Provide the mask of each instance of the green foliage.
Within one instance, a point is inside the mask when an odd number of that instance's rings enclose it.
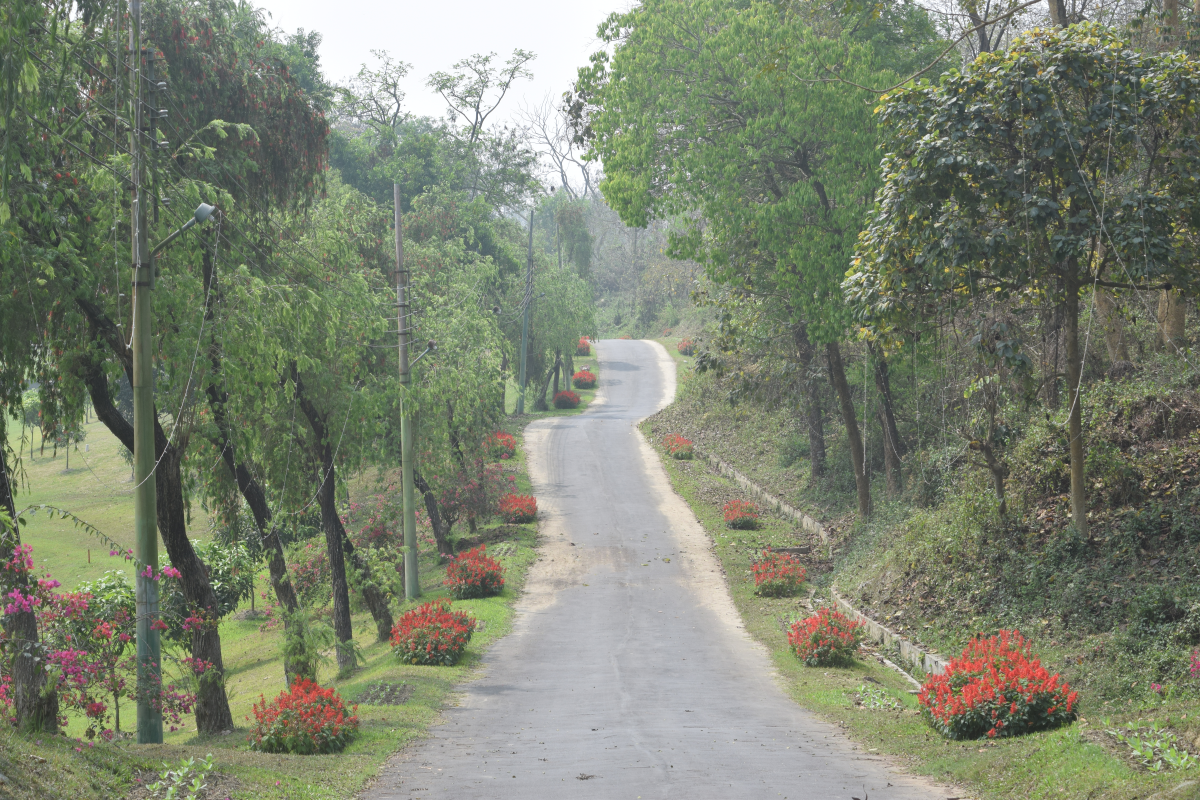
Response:
[[[1113,727],[1111,720],[1105,719],[1103,723],[1105,727],[1105,732],[1119,742],[1127,746],[1133,758],[1153,772],[1159,772],[1165,767],[1175,769],[1189,769],[1200,765],[1200,757],[1192,754],[1188,751],[1186,742],[1182,744],[1177,734],[1167,730],[1155,720],[1146,725],[1128,721],[1124,727],[1119,726]]]
[[[257,565],[244,545],[238,544],[226,545],[210,541],[193,541],[193,547],[208,571],[208,579],[219,603],[215,609],[201,611],[190,607],[178,578],[163,577],[160,582],[160,604],[163,620],[169,625],[165,635],[176,640],[183,640],[187,634],[188,617],[200,617],[212,624],[236,610],[240,600],[249,599],[253,591],[254,575]],[[159,570],[171,564],[165,553],[160,555]]]
[[[207,787],[205,780],[216,766],[211,753],[198,762],[194,757],[183,758],[175,768],[164,762],[163,769],[159,774],[159,780],[146,786],[149,797],[167,800],[196,800],[206,796],[205,791]]]

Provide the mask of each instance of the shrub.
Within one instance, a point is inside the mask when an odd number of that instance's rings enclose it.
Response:
[[[359,722],[356,715],[347,713],[343,700],[334,688],[323,688],[313,681],[298,677],[293,680],[290,688],[269,703],[260,695],[260,702],[253,705],[255,720],[249,740],[252,749],[268,753],[319,754],[340,752],[356,735]]]
[[[485,441],[485,447],[490,457],[502,460],[510,459],[515,456],[516,448],[515,438],[511,435],[501,431],[497,431],[490,435]]]
[[[950,739],[976,739],[985,735],[990,738],[1011,736],[1056,727],[1075,718],[1076,693],[1056,674],[1052,675],[1032,656],[1031,645],[1016,631],[1001,630],[997,636],[972,639],[959,658],[952,658],[944,673],[927,678],[917,698],[923,714],[933,727]]]
[[[821,607],[816,614],[792,624],[788,634],[788,641],[798,658],[807,666],[829,666],[852,662],[865,635],[863,627],[843,614],[828,607]]]
[[[390,641],[393,651],[402,663],[425,665],[452,665],[457,662],[470,639],[476,622],[464,612],[451,611],[449,600],[443,599],[430,601],[402,615],[393,628]]]
[[[481,545],[452,559],[448,565],[443,583],[450,588],[451,594],[457,599],[469,599],[485,597],[498,594],[504,586],[503,569],[499,563],[486,555],[486,547]]]
[[[584,369],[574,374],[572,378],[574,387],[578,389],[591,389],[595,388],[597,380],[596,376],[588,370]]]
[[[288,563],[291,582],[303,605],[311,607],[319,605],[329,595],[332,576],[327,550],[322,543],[311,541],[296,548]]]
[[[694,456],[694,447],[692,441],[678,434],[669,434],[664,437],[662,444],[664,448],[673,458],[681,460],[691,460]]]
[[[794,555],[764,550],[761,560],[752,564],[752,570],[755,578],[756,594],[766,597],[790,596],[796,593],[806,579],[806,570]]]
[[[759,515],[755,504],[742,500],[733,500],[726,503],[723,508],[725,522],[730,528],[742,530],[753,530],[757,528]]]
[[[572,390],[563,390],[554,395],[554,406],[559,409],[573,409],[579,406],[580,400],[580,396]]]
[[[536,499],[532,496],[509,493],[500,499],[500,512],[505,521],[509,523],[525,523],[535,521],[537,514],[537,508]]]
[[[576,356],[591,356],[591,345],[587,337],[581,337],[577,345]]]
[[[686,356],[690,356],[694,355],[695,349],[695,342],[689,338],[682,338],[677,345],[677,349],[680,354]]]

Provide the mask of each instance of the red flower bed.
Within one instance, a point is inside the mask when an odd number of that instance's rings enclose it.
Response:
[[[572,378],[574,387],[578,389],[593,389],[596,385],[597,379],[595,375],[586,369],[575,373]]]
[[[270,753],[317,754],[340,752],[357,733],[359,721],[356,715],[347,712],[343,701],[334,688],[322,688],[316,683],[297,676],[289,689],[269,703],[260,695],[260,702],[253,705],[255,720],[249,740],[252,749]]]
[[[862,626],[839,612],[823,606],[815,615],[793,623],[788,634],[789,643],[800,660],[807,666],[825,666],[851,663],[866,635]]]
[[[535,521],[537,514],[537,507],[536,500],[533,496],[519,495],[509,493],[500,499],[500,512],[505,521],[511,523],[525,523]]]
[[[752,564],[752,570],[755,580],[756,594],[766,597],[790,596],[796,593],[805,580],[807,571],[792,554],[769,551],[763,551],[761,560]]]
[[[449,599],[443,599],[427,602],[418,607],[403,614],[393,628],[390,639],[393,651],[402,663],[425,665],[454,665],[470,640],[476,621],[464,612],[451,611]]]
[[[723,508],[725,522],[730,528],[744,530],[752,530],[757,528],[759,516],[756,506],[748,501],[738,500],[733,500],[726,503]]]
[[[927,677],[918,697],[922,712],[933,727],[949,739],[966,739],[1006,737],[1055,727],[1075,719],[1076,694],[1057,673],[1051,675],[1032,654],[1031,645],[1016,631],[1001,630],[997,636],[972,639],[959,658],[952,658],[944,673]]]
[[[516,448],[515,438],[511,435],[500,431],[496,431],[485,440],[485,446],[489,455],[493,458],[504,460],[512,458],[515,454]]]
[[[580,396],[572,390],[563,390],[554,395],[554,406],[559,409],[572,409],[578,407],[580,400]]]
[[[486,555],[486,547],[482,545],[452,558],[448,565],[443,583],[450,588],[452,595],[457,599],[468,599],[485,597],[498,594],[504,587],[503,568],[498,562]]]
[[[694,447],[692,441],[678,434],[669,434],[664,437],[662,444],[664,448],[673,458],[681,460],[691,460],[694,456]]]
[[[682,338],[677,345],[677,349],[680,354],[686,356],[693,356],[695,349],[695,342],[689,338]]]
[[[576,355],[581,356],[591,356],[591,345],[587,337],[581,337],[577,345]]]

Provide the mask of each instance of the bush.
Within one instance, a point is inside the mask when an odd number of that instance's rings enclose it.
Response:
[[[576,356],[591,356],[591,345],[587,337],[581,337],[577,345]]]
[[[252,749],[268,753],[319,754],[340,752],[356,735],[359,722],[356,715],[347,713],[343,700],[333,688],[323,688],[313,681],[298,677],[293,680],[291,687],[269,703],[260,695],[260,702],[253,705],[255,720],[249,740]]]
[[[976,739],[985,735],[990,738],[1011,736],[1056,727],[1075,718],[1076,693],[1056,674],[1052,675],[1032,656],[1031,647],[1017,631],[1002,631],[996,636],[973,639],[964,649],[960,657],[952,659],[942,675],[929,675],[917,697],[923,714],[933,727],[949,739]]]
[[[678,434],[668,434],[664,438],[662,443],[665,450],[674,458],[680,460],[691,460],[694,456],[694,447],[692,441]]]
[[[563,390],[554,395],[554,406],[558,409],[573,409],[579,406],[580,400],[580,396],[572,390]]]
[[[597,380],[596,376],[588,370],[584,369],[574,374],[572,378],[574,387],[578,389],[591,389],[595,388]]]
[[[470,599],[491,596],[499,593],[504,587],[503,568],[499,563],[486,555],[486,547],[481,545],[452,559],[448,565],[443,583],[450,588],[451,594],[457,599]]]
[[[752,571],[754,575],[757,595],[767,597],[791,596],[797,592],[805,580],[807,571],[792,554],[764,551],[761,560],[752,564]]]
[[[510,459],[515,456],[516,448],[515,438],[510,434],[498,431],[490,435],[485,441],[485,447],[490,457],[502,460]]]
[[[536,499],[532,496],[509,493],[500,499],[500,512],[505,521],[509,523],[523,523],[532,522],[536,519],[537,513]]]
[[[723,508],[725,522],[730,528],[742,530],[753,530],[757,528],[759,516],[756,506],[748,501],[738,500],[733,500],[726,503]]]
[[[322,604],[329,594],[332,579],[327,550],[323,542],[311,541],[296,548],[288,561],[291,582],[302,604],[309,607],[314,607]]]
[[[865,635],[862,625],[850,619],[843,614],[828,607],[821,607],[816,614],[792,624],[788,634],[788,642],[799,659],[807,666],[813,667],[846,664],[852,662]]]
[[[689,338],[682,338],[677,345],[677,349],[680,354],[686,356],[690,356],[694,355],[695,349],[695,344],[693,340]]]
[[[457,662],[470,639],[476,622],[464,612],[458,612],[450,610],[450,601],[444,599],[430,601],[402,615],[393,628],[390,641],[393,651],[402,663],[424,665],[452,665]]]

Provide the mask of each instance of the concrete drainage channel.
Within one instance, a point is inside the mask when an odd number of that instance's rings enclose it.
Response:
[[[919,674],[939,674],[945,670],[949,660],[936,653],[923,650],[906,637],[902,636],[857,610],[832,587],[830,591],[833,603],[844,613],[863,624],[870,639],[886,649],[899,653],[900,665],[886,658],[881,659],[884,663],[902,673],[914,685],[919,687],[920,683],[911,674],[910,670]],[[725,462],[711,454],[705,453],[696,448],[695,452],[702,456],[715,471],[732,479],[757,500],[796,522],[807,532],[817,534],[832,559],[832,549],[827,532],[819,522],[776,497]]]

